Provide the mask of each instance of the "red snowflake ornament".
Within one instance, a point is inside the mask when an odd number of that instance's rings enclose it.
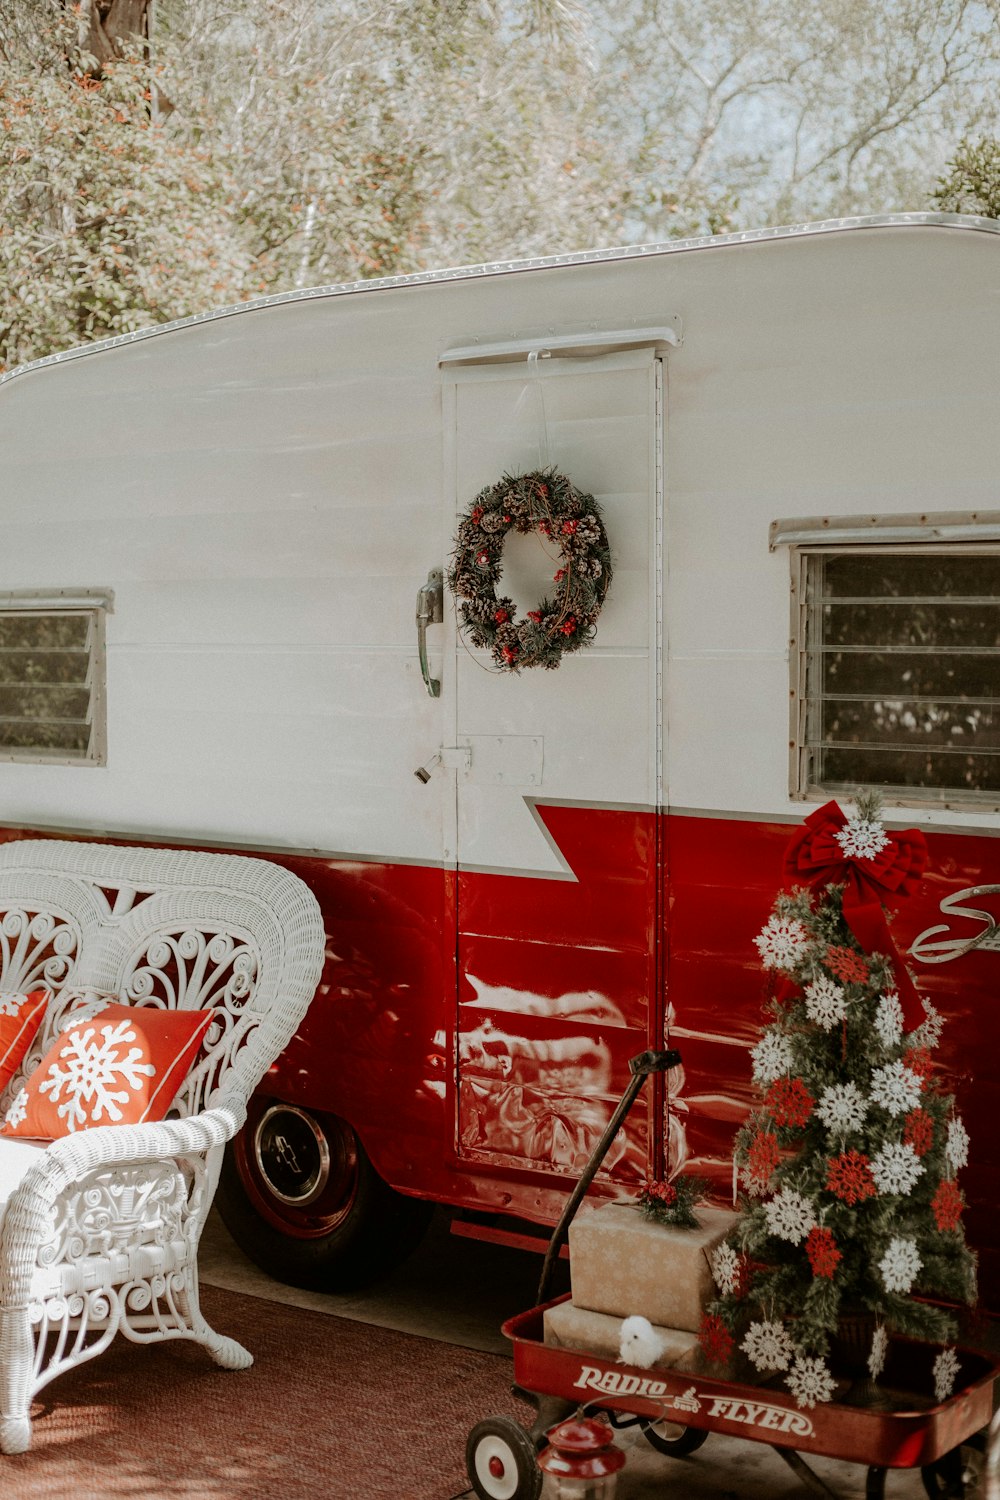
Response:
[[[903,1143],[911,1146],[918,1157],[924,1156],[933,1147],[934,1131],[932,1118],[922,1109],[918,1107],[906,1116]]]
[[[803,1128],[811,1116],[815,1101],[800,1079],[778,1079],[770,1085],[764,1097],[764,1105],[777,1125]]]
[[[845,983],[866,983],[870,976],[867,962],[863,955],[848,947],[833,946],[828,949],[823,961],[824,966]]]
[[[837,1265],[843,1257],[837,1248],[833,1233],[828,1229],[814,1226],[807,1237],[805,1247],[814,1275],[832,1279]]]
[[[750,1143],[747,1152],[747,1169],[750,1176],[754,1181],[764,1186],[768,1183],[780,1159],[780,1151],[776,1137],[770,1131],[762,1131],[757,1134]]]
[[[710,1363],[726,1364],[732,1355],[734,1340],[720,1317],[706,1314],[703,1318],[698,1335],[698,1340],[705,1357]]]
[[[931,1204],[938,1230],[942,1232],[953,1231],[958,1228],[961,1214],[964,1207],[964,1196],[953,1179],[943,1179],[940,1183]]]
[[[875,1195],[876,1190],[868,1156],[853,1150],[829,1159],[826,1189],[851,1206]]]

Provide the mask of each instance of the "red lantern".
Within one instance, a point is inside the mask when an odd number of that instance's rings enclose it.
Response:
[[[554,1500],[612,1500],[616,1489],[618,1472],[626,1462],[625,1454],[614,1445],[612,1432],[605,1423],[588,1419],[569,1419],[547,1433],[549,1445],[538,1458],[538,1467],[553,1480],[549,1492]]]

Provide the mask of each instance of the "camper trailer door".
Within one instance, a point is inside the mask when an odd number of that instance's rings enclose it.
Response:
[[[659,702],[663,416],[663,361],[649,348],[625,353],[460,366],[445,377],[449,536],[480,490],[508,475],[553,468],[599,500],[609,535],[615,570],[593,643],[563,657],[557,670],[498,671],[487,652],[474,649],[453,618],[453,669],[445,672],[444,713],[454,732],[456,788],[451,846],[457,867],[457,1152],[462,1161],[572,1176],[582,1167],[627,1081],[627,1059],[662,1031],[655,935],[660,929],[661,883],[655,809],[660,799],[663,751]],[[552,592],[560,553],[551,538],[507,534],[502,588],[523,614]],[[662,1117],[662,1101],[651,1095],[646,1117],[637,1108],[627,1144],[620,1138],[607,1164],[618,1178],[639,1179],[657,1163],[661,1131],[650,1131],[650,1119]]]

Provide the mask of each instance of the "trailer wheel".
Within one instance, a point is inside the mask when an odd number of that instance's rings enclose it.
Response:
[[[478,1423],[470,1432],[466,1448],[466,1462],[469,1479],[479,1500],[538,1500],[542,1489],[543,1476],[536,1462],[534,1445],[531,1438],[517,1422],[504,1416],[491,1416]]]
[[[278,1100],[253,1098],[244,1128],[226,1150],[216,1200],[224,1223],[243,1252],[270,1276],[292,1285],[329,1292],[348,1291],[373,1282],[405,1258],[418,1243],[431,1217],[431,1205],[396,1193],[380,1178],[352,1127],[336,1115],[313,1112]]]
[[[952,1450],[935,1463],[921,1469],[921,1476],[925,1492],[931,1500],[949,1500],[953,1497],[972,1497],[980,1492],[980,1484],[985,1472],[986,1459],[985,1444],[981,1434],[976,1434],[958,1448]]]
[[[709,1434],[707,1430],[660,1420],[643,1425],[641,1430],[646,1441],[659,1453],[665,1456],[680,1457],[695,1451],[707,1440]]]

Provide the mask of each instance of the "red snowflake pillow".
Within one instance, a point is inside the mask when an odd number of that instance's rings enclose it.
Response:
[[[0,1135],[53,1140],[99,1124],[134,1124],[164,1118],[182,1084],[213,1016],[213,1011],[166,1010],[109,1003],[94,1015],[89,1005],[67,1017],[53,1045],[13,1101]]]
[[[27,994],[0,992],[0,1089],[4,1088],[16,1072],[42,1023],[50,995],[47,989],[38,989]]]

